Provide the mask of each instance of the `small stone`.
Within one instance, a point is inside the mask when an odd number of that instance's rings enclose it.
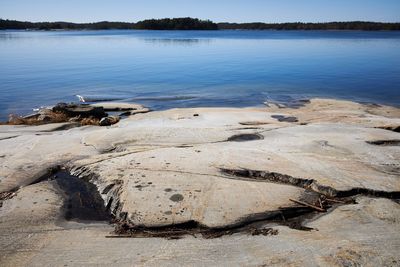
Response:
[[[10,114],[9,117],[8,123],[10,124],[17,125],[24,124],[24,122],[23,118],[19,116],[14,114]]]
[[[78,117],[72,117],[74,118],[70,118],[69,121],[70,122],[79,122],[80,120],[80,118]]]
[[[52,117],[50,115],[42,114],[43,115],[39,115],[37,119],[39,121],[48,122],[52,121]]]
[[[107,116],[109,117],[105,117],[100,120],[99,125],[102,126],[109,126],[115,124],[119,122],[120,118],[116,116]]]

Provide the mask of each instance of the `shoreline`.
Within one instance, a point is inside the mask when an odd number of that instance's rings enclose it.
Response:
[[[295,108],[300,107],[312,100],[319,99],[334,101],[343,101],[356,103],[361,105],[384,106],[394,108],[400,108],[400,104],[389,103],[385,102],[371,101],[364,99],[360,99],[358,100],[354,99],[331,97],[298,97],[285,101],[276,99],[274,100],[266,100],[258,104],[246,106],[240,106],[232,105],[228,106],[220,105],[210,106],[202,105],[180,107],[179,105],[175,107],[174,106],[156,109],[141,102],[142,99],[134,99],[131,101],[128,99],[111,99],[109,100],[106,98],[93,101],[93,99],[85,100],[86,97],[75,95],[78,97],[79,101],[68,102],[69,104],[95,106],[99,103],[110,103],[111,105],[114,103],[118,103],[135,106],[148,109],[152,111],[165,111],[173,109],[219,108],[261,108],[269,105],[276,106],[283,108]],[[38,114],[39,111],[45,109],[52,109],[56,104],[52,105],[42,106],[39,108],[31,108],[32,112],[26,112],[25,114],[17,113],[9,113],[3,117],[6,119],[13,115],[23,118]],[[171,97],[170,101],[197,98],[194,96],[178,96],[176,97]],[[145,101],[151,100],[156,101],[159,97],[148,98],[144,97]],[[0,121],[0,125],[7,125],[7,120]],[[64,103],[63,101],[58,103]]]
[[[12,242],[17,249],[0,246],[0,260],[5,266],[23,263],[53,265],[57,262],[67,262],[73,265],[92,264],[140,265],[151,260],[150,265],[180,264],[189,266],[200,256],[211,257],[209,263],[215,265],[228,262],[243,265],[274,264],[327,265],[360,262],[376,265],[400,262],[397,250],[399,245],[400,199],[400,108],[328,99],[311,99],[294,108],[276,105],[244,108],[183,108],[137,113],[106,127],[84,126],[64,129],[66,123],[25,126],[0,125],[0,190],[5,197],[0,200],[0,228],[4,235],[0,236],[0,245]],[[92,223],[65,219],[65,214],[74,214],[74,209],[86,208],[90,192],[96,193],[114,219],[110,222]],[[105,102],[102,109],[123,108],[119,103]],[[60,169],[76,178],[65,177],[58,173],[49,175],[49,171]],[[70,181],[86,181],[89,185],[69,186]],[[287,255],[288,246],[292,250],[292,257]],[[231,229],[244,224],[245,228]],[[154,249],[163,251],[154,255]]]

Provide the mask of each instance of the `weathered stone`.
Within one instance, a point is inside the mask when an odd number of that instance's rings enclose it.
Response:
[[[23,117],[25,119],[36,119],[41,115],[38,113],[33,113],[35,114],[30,114]]]
[[[50,122],[54,119],[57,114],[55,114],[52,110],[48,109],[40,109],[38,112],[37,120],[43,122]]]
[[[283,122],[298,122],[298,119],[295,117],[286,117],[282,115],[272,115],[271,117],[278,120],[278,121]]]
[[[9,116],[8,123],[12,125],[20,125],[24,124],[24,120],[23,118],[19,116],[14,114],[10,114]]]
[[[42,115],[50,115],[54,113],[55,112],[51,109],[43,108],[44,109],[40,109],[37,113],[37,114]]]
[[[229,236],[210,242],[203,239],[186,238],[173,242],[160,239],[141,239],[141,243],[131,239],[105,239],[111,230],[106,226],[42,232],[30,238],[44,243],[34,243],[29,255],[34,264],[54,265],[56,251],[65,251],[60,257],[70,264],[100,263],[141,264],[140,260],[127,257],[134,246],[143,259],[151,259],[153,265],[174,264],[192,265],[198,263],[198,257],[207,258],[214,255],[208,263],[212,265],[228,264],[251,265],[349,265],[353,264],[394,265],[398,264],[399,230],[399,204],[389,199],[368,197],[375,194],[385,198],[385,192],[400,192],[400,148],[394,140],[400,140],[400,133],[379,128],[388,125],[400,125],[399,110],[391,107],[363,105],[346,101],[312,100],[300,108],[212,108],[176,109],[133,116],[122,120],[112,128],[85,127],[53,132],[47,131],[50,127],[0,126],[0,192],[9,191],[23,186],[12,199],[4,201],[4,209],[0,210],[0,225],[6,234],[1,244],[17,242],[23,248],[29,233],[42,228],[29,228],[30,221],[24,226],[22,212],[18,216],[10,211],[25,204],[26,197],[40,198],[33,193],[23,194],[33,186],[27,186],[42,177],[50,167],[61,165],[96,185],[106,206],[123,222],[145,227],[167,226],[195,222],[204,227],[218,228],[233,227],[259,220],[267,222],[283,208],[296,208],[289,199],[303,199],[310,191],[324,193],[330,188],[337,193],[354,195],[360,193],[367,196],[354,196],[359,204],[345,204],[310,221],[305,221],[304,226],[316,229],[308,232],[291,229],[285,226],[270,226],[279,231],[277,235],[248,236],[244,234]],[[221,172],[221,169],[259,171],[264,174],[257,180]],[[298,118],[300,124],[276,121],[270,116],[277,114]],[[45,211],[34,213],[35,218],[45,218],[44,213],[55,210],[59,211],[60,207],[43,206]],[[16,254],[23,261],[23,255],[4,249],[8,264]],[[108,257],[86,259],[82,257],[82,250],[93,255],[104,254]],[[42,225],[52,229],[60,229],[53,220]],[[154,245],[164,252],[154,258]],[[239,139],[245,136],[246,142],[229,142]],[[17,227],[12,223],[20,220],[21,224]],[[170,244],[179,245],[180,249],[172,248]],[[240,126],[255,124],[254,128]]]
[[[98,223],[94,224],[60,221],[62,206],[62,193],[48,181],[21,189],[15,197],[6,201],[0,211],[0,262],[2,266],[42,266],[67,265],[78,266],[85,265],[108,266],[113,265],[124,266],[141,265],[164,266],[196,266],[205,264],[215,266],[281,266],[285,265],[300,266],[397,266],[400,259],[398,254],[400,205],[391,200],[375,198],[358,197],[357,204],[342,206],[305,224],[312,231],[302,231],[291,229],[285,226],[267,225],[263,229],[273,228],[275,235],[255,235],[241,233],[217,239],[196,238],[188,236],[178,240],[169,240],[161,238],[105,238],[114,229],[107,223]]]
[[[130,103],[120,102],[100,102],[96,103],[90,104],[90,106],[95,107],[101,107],[106,111],[137,111],[146,110],[148,109],[139,104]]]
[[[72,118],[71,118],[67,121],[72,122],[79,122],[80,121],[80,117],[74,117]]]
[[[82,118],[87,117],[102,118],[107,116],[107,115],[102,107],[96,107],[85,104],[73,104],[59,103],[51,109],[55,112],[65,113],[68,117],[75,117],[79,116]]]
[[[37,118],[38,121],[46,122],[50,122],[52,121],[52,117],[51,115],[43,114],[44,115],[39,115]]]
[[[118,123],[120,119],[118,116],[107,116],[109,117],[105,117],[100,120],[99,123],[100,126],[108,126]]]

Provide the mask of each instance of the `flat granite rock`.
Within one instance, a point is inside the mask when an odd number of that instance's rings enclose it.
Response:
[[[194,238],[190,235],[178,240],[170,240],[162,238],[106,238],[112,230],[111,226],[104,223],[57,222],[54,218],[61,205],[58,191],[47,182],[20,189],[18,196],[6,202],[0,212],[0,265],[5,266],[53,266],[57,265],[84,266],[92,265],[101,266],[117,265],[122,266],[202,266],[206,265],[217,266],[396,266],[400,263],[399,251],[400,247],[399,231],[400,205],[394,201],[380,198],[357,197],[357,204],[345,205],[335,209],[329,213],[309,221],[306,226],[314,228],[310,232],[291,229],[285,226],[268,225],[278,231],[278,235],[256,236],[240,233],[215,239]],[[20,209],[23,205],[27,206],[27,199],[32,203],[28,210]]]
[[[90,104],[91,107],[98,107],[103,108],[106,112],[125,111],[123,115],[131,115],[143,113],[146,113],[150,111],[150,109],[145,107],[142,105],[133,103],[117,102],[98,102],[96,103]]]
[[[215,228],[238,225],[250,220],[272,217],[280,207],[291,206],[290,198],[300,198],[304,190],[290,185],[270,184],[260,184],[244,181],[234,181],[205,173],[194,173],[181,170],[176,171],[168,168],[153,169],[146,166],[139,167],[129,159],[120,158],[118,162],[101,163],[93,165],[92,173],[100,178],[93,182],[97,184],[101,192],[109,190],[104,200],[113,209],[116,205],[120,205],[118,214],[128,213],[126,220],[130,223],[138,226],[157,227],[174,224],[179,224],[194,221],[206,227]]]
[[[321,231],[303,232],[278,225],[279,235],[271,237],[225,237],[219,241],[226,251],[232,250],[236,241],[241,242],[250,255],[237,261],[244,265],[272,264],[348,265],[347,261],[380,263],[390,265],[391,260],[398,262],[395,251],[399,249],[399,225],[398,203],[386,198],[394,198],[400,194],[400,133],[393,130],[400,125],[399,109],[394,108],[341,101],[316,99],[296,108],[208,108],[176,109],[139,114],[123,119],[117,124],[107,127],[86,126],[63,130],[64,125],[20,126],[0,126],[0,192],[15,191],[20,196],[34,187],[55,167],[62,167],[79,177],[95,185],[105,205],[117,219],[135,226],[150,227],[168,226],[194,222],[203,227],[212,228],[228,228],[260,220],[267,221],[277,215],[284,208],[294,208],[298,206],[289,199],[301,200],[310,192],[329,196],[346,195],[354,196],[360,204],[343,205],[304,225]],[[15,214],[3,212],[14,199],[5,200],[0,211],[0,223],[4,227],[17,218]],[[208,242],[182,241],[182,245],[199,246],[206,251]],[[71,242],[75,242],[89,250],[78,237],[71,236]],[[387,238],[389,245],[388,252],[382,251],[383,238]],[[54,247],[60,246],[60,237],[55,233]],[[43,254],[36,259],[41,259],[53,250],[48,246]],[[161,256],[151,265],[166,264]],[[180,258],[170,263],[194,263]],[[266,257],[265,246],[276,254]],[[68,247],[69,258],[78,252]],[[179,257],[192,255],[186,248]],[[101,227],[92,233],[102,233],[108,227]],[[370,259],[376,249],[382,256]],[[389,228],[378,238],[378,229]],[[284,251],[293,251],[293,258],[288,258]],[[75,235],[90,232],[70,230]],[[318,256],[303,256],[315,250]],[[228,260],[234,262],[239,256],[229,256]],[[209,263],[221,264],[221,257]],[[99,237],[87,236],[92,243]],[[146,241],[147,246],[151,246],[157,241]],[[93,246],[101,252],[103,245]],[[335,246],[325,245],[330,239]],[[29,205],[21,200],[20,205]],[[3,219],[11,215],[10,221]],[[376,200],[372,196],[383,197]]]
[[[117,102],[96,102],[98,103],[94,103],[90,104],[90,106],[97,107],[101,107],[106,111],[118,111],[135,110],[139,110],[144,108],[142,105],[133,103]]]
[[[318,191],[318,185],[332,188],[340,192],[350,191],[355,188],[362,188],[374,191],[386,191],[391,192],[400,191],[399,164],[400,153],[398,147],[385,147],[370,145],[364,141],[373,138],[393,138],[399,134],[382,130],[332,124],[312,125],[277,129],[263,133],[264,139],[246,142],[214,142],[183,147],[160,147],[144,146],[130,150],[128,143],[125,151],[92,161],[87,159],[73,163],[78,166],[85,166],[84,173],[89,173],[96,177],[93,181],[101,190],[117,182],[121,193],[118,197],[120,212],[128,213],[128,220],[135,225],[158,226],[185,222],[193,220],[209,227],[219,227],[225,224],[234,224],[252,214],[262,214],[266,215],[282,206],[290,206],[289,198],[299,198],[304,189],[288,185],[279,185],[270,182],[260,183],[245,181],[238,181],[239,177],[224,177],[219,168],[261,170],[288,175],[298,178],[315,180],[315,184],[312,188]],[[105,195],[106,203],[112,198],[116,201],[115,192]],[[169,199],[174,194],[182,197],[181,201],[173,201]],[[206,216],[212,210],[213,217]],[[331,129],[334,133],[327,133],[327,129]]]
[[[10,126],[0,126],[0,132],[7,134],[0,142],[3,149],[0,160],[2,182],[0,186],[1,191],[7,191],[19,186],[28,184],[56,165],[67,165],[73,167],[85,166],[86,162],[101,160],[101,165],[107,166],[110,173],[118,173],[116,168],[123,160],[127,162],[140,158],[140,164],[148,169],[164,171],[160,166],[168,161],[170,171],[180,171],[210,175],[220,175],[219,168],[242,168],[279,173],[305,179],[314,179],[319,185],[328,186],[343,191],[359,188],[388,191],[399,191],[399,168],[400,148],[396,145],[383,146],[366,143],[375,140],[395,140],[400,138],[397,132],[371,127],[371,120],[359,114],[382,113],[382,109],[392,111],[388,116],[374,115],[373,124],[383,124],[390,120],[392,124],[400,120],[390,115],[398,110],[389,108],[364,106],[350,102],[327,100],[313,100],[299,109],[279,109],[289,116],[303,114],[325,113],[324,108],[330,110],[329,117],[322,117],[317,121],[302,126],[302,121],[294,123],[276,121],[265,109],[259,108],[236,109],[232,108],[212,108],[178,109],[142,114],[122,120],[119,124],[106,129],[95,127],[83,127],[71,129],[67,131],[50,131],[42,132],[45,126],[30,127]],[[244,142],[234,142],[233,137],[244,136]],[[258,140],[247,140],[246,135],[256,135]],[[332,111],[336,104],[340,109],[337,116]],[[260,122],[264,124],[255,123],[256,127],[249,127],[249,122]],[[139,166],[134,165],[129,171],[135,172]],[[345,117],[343,123],[331,122]],[[155,158],[146,158],[149,153]],[[101,177],[103,173],[94,173]]]

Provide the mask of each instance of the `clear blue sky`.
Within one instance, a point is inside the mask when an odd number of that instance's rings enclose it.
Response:
[[[113,21],[125,21],[132,22],[149,18],[182,17],[190,16],[205,19],[210,19],[216,22],[228,21],[233,22],[293,22],[297,21],[312,22],[361,20],[389,22],[400,22],[400,0],[195,0],[83,0],[0,0],[0,18],[34,21],[56,21],[89,22],[106,20]]]

